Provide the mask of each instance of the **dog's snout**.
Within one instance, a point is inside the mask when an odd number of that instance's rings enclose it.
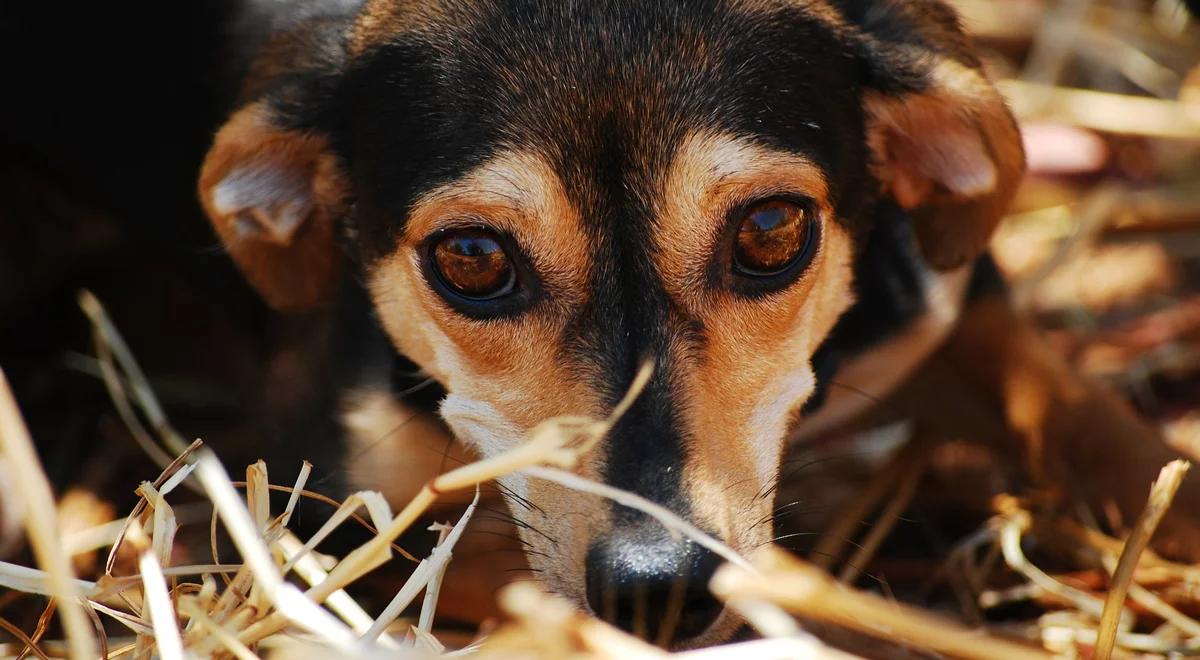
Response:
[[[708,582],[720,564],[719,556],[689,541],[672,539],[664,533],[660,536],[612,534],[592,544],[587,557],[586,582],[588,604],[597,616],[629,632],[661,645],[675,645],[703,634],[721,614],[723,607],[708,591]]]

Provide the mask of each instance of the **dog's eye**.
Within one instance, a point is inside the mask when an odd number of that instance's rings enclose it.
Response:
[[[468,228],[453,231],[440,238],[433,247],[433,263],[438,276],[451,291],[466,298],[476,300],[490,300],[514,291],[516,280],[515,269],[498,236],[492,231],[481,228]]]
[[[775,275],[784,271],[806,256],[812,243],[811,236],[815,231],[809,212],[804,206],[780,199],[758,203],[746,210],[740,221],[733,246],[733,267],[741,274],[760,277]]]

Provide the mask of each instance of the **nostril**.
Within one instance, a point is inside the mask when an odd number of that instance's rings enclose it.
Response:
[[[723,604],[710,594],[707,587],[708,581],[706,578],[703,583],[703,591],[689,595],[680,611],[678,621],[675,626],[675,630],[668,641],[672,642],[696,637],[704,633],[716,620],[723,610]]]
[[[593,546],[588,553],[586,576],[587,603],[596,615],[626,631],[661,645],[670,645],[701,635],[714,623],[723,610],[723,605],[709,593],[708,583],[720,562],[716,555],[690,542],[666,539],[653,543],[636,540],[607,539]]]

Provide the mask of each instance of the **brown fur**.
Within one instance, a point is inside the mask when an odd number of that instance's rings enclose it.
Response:
[[[797,287],[788,300],[776,301],[766,311],[726,295],[710,301],[701,317],[709,337],[703,347],[696,347],[681,378],[690,405],[685,423],[696,437],[685,471],[696,517],[714,526],[733,547],[748,552],[767,540],[769,528],[746,529],[746,514],[769,515],[772,502],[753,496],[772,485],[777,477],[784,436],[794,421],[794,411],[808,399],[816,385],[806,360],[788,360],[788,356],[811,355],[820,339],[830,330],[843,309],[851,303],[850,285],[852,244],[844,229],[831,223],[826,225],[824,243],[804,286]],[[759,510],[746,511],[748,505]]]
[[[409,0],[367,0],[356,21],[349,42],[349,49],[352,54],[358,55],[376,45],[385,43],[399,34],[418,32],[426,28],[444,23],[446,8],[441,0],[426,2],[416,2]]]
[[[586,276],[592,266],[578,213],[565,197],[556,175],[538,158],[530,154],[507,154],[486,163],[465,179],[433,191],[416,202],[398,251],[378,266],[370,288],[383,324],[398,348],[443,382],[465,407],[450,406],[443,413],[461,440],[489,454],[514,445],[541,420],[561,415],[604,414],[599,394],[584,386],[577,367],[568,362],[560,349],[560,335],[566,312],[587,302]],[[413,254],[418,241],[436,229],[480,217],[513,234],[535,263],[545,266],[544,276],[560,292],[563,303],[505,321],[476,322],[454,312],[424,284]],[[576,567],[582,566],[588,543],[602,528],[609,515],[604,501],[568,492],[556,485],[510,477],[503,482],[540,508],[522,514],[546,536],[557,539],[554,551],[530,557],[535,567],[571,596],[583,598],[583,581]],[[597,456],[580,470],[587,476],[600,479]],[[527,541],[543,545],[545,536]]]
[[[877,158],[876,173],[886,190],[918,219],[917,234],[923,253],[931,265],[943,270],[961,266],[982,251],[1010,201],[1025,165],[1019,132],[1000,95],[979,72],[942,57],[932,70],[934,88],[926,93],[911,94],[899,99],[875,92],[867,92],[866,103],[869,116],[868,139]]]
[[[1016,443],[1024,460],[1024,470],[1038,485],[1065,496],[1081,498],[1091,511],[1105,511],[1111,501],[1129,525],[1144,507],[1149,486],[1162,466],[1180,456],[1166,445],[1156,429],[1139,418],[1126,401],[1108,389],[1075,373],[1043,338],[1030,321],[1014,311],[1005,299],[991,298],[971,306],[949,342],[916,380],[925,385],[917,391],[936,391],[922,403],[911,399],[905,407],[922,411],[927,422],[967,438]],[[1192,561],[1200,557],[1200,531],[1197,527],[1200,480],[1187,479],[1156,538],[1157,550]],[[974,405],[948,405],[946,397],[974,399]],[[932,401],[938,402],[936,411],[928,407]]]
[[[584,477],[615,481],[612,472],[636,466],[658,434],[667,435],[657,470],[680,473],[681,498],[691,519],[747,554],[770,539],[771,527],[746,521],[770,518],[772,501],[756,495],[775,486],[788,432],[817,383],[809,360],[853,301],[857,230],[868,213],[845,198],[871,199],[876,184],[860,161],[830,177],[803,146],[784,152],[775,142],[693,128],[691,135],[656,122],[675,113],[669,93],[686,93],[690,77],[724,71],[729,43],[704,31],[701,17],[637,55],[626,71],[592,71],[570,51],[571,39],[587,36],[620,57],[621,35],[587,32],[596,17],[586,12],[553,19],[592,21],[540,44],[487,45],[482,55],[465,25],[482,3],[371,1],[365,5],[347,35],[352,74],[375,75],[370,56],[406,54],[376,47],[414,33],[434,61],[460,46],[463,58],[496,56],[479,78],[516,111],[496,127],[508,140],[486,145],[484,162],[462,157],[453,177],[391,190],[392,178],[411,174],[392,160],[409,157],[370,139],[390,131],[387,104],[363,113],[382,123],[347,137],[362,184],[352,224],[363,257],[369,299],[394,349],[438,381],[448,393],[439,410],[455,436],[477,454],[491,456],[515,446],[540,421],[562,415],[604,416],[611,401],[594,361],[579,355],[575,324],[599,304],[656,307],[602,348],[611,365],[626,359],[621,350],[651,345],[673,381],[662,386],[672,413],[598,447],[578,470]],[[1017,184],[1023,164],[1019,135],[999,95],[967,59],[888,42],[889,56],[933,66],[863,92],[868,144],[864,144],[856,107],[823,110],[825,135],[853,136],[858,161],[870,154],[881,191],[912,212],[920,248],[931,266],[947,270],[979,255]],[[275,126],[264,101],[238,111],[218,136],[201,179],[201,194],[220,236],[252,282],[276,308],[309,310],[330,295],[342,269],[334,239],[335,224],[346,215],[347,184],[325,138]],[[757,297],[710,283],[710,269],[721,250],[732,207],[783,193],[812,199],[810,222],[821,238],[816,254],[796,279]],[[427,282],[420,251],[438,231],[483,223],[514,241],[547,294],[514,315],[466,314]],[[614,528],[616,516],[609,502],[515,475],[501,481],[532,504],[520,533],[542,582],[577,602],[587,603],[589,549]],[[347,465],[352,481],[388,485],[390,498],[404,501],[435,466],[417,457],[398,468],[419,438],[446,431],[427,417],[393,433],[404,413],[383,394],[369,394],[345,418],[352,438],[364,447]],[[642,283],[596,276],[624,266],[596,260],[610,201],[650,212],[614,228],[650,246],[646,301],[609,301],[590,289],[598,282],[612,282],[631,298]],[[732,13],[788,16],[777,9],[801,7],[807,20],[794,25],[854,49],[872,40],[825,1],[741,0]],[[726,612],[689,646],[718,641],[731,635],[738,621]],[[952,40],[949,52],[962,47],[938,13],[913,29]],[[422,144],[415,120],[411,140],[427,163],[447,159],[439,144]],[[912,19],[942,5],[883,3]],[[403,125],[441,97],[434,95],[389,119]],[[389,79],[349,77],[350,97]],[[378,459],[370,442],[385,436],[396,465]],[[664,61],[679,65],[659,78],[644,71]],[[301,222],[286,204],[305,203]],[[290,72],[284,61],[257,70]],[[829,132],[845,116],[853,126]]]
[[[535,155],[514,153],[489,162],[463,180],[435,190],[415,204],[399,248],[375,272],[372,291],[384,325],[400,350],[420,363],[452,391],[494,404],[505,417],[527,431],[544,418],[564,414],[602,414],[596,396],[571,383],[577,380],[562,361],[558,349],[558,329],[567,310],[584,304],[588,295],[586,274],[590,271],[589,244],[575,210],[565,197],[556,176]],[[513,234],[535,263],[546,269],[545,276],[562,303],[515,320],[479,322],[457,314],[424,285],[414,256],[417,243],[434,230],[484,217],[495,226]]]
[[[201,171],[199,186],[201,201],[225,247],[251,283],[269,304],[282,311],[307,311],[327,300],[338,283],[343,258],[335,242],[336,222],[343,213],[347,186],[336,158],[330,154],[324,136],[275,129],[264,104],[253,104],[237,112],[218,133]],[[233,205],[223,203],[217,190],[239,172],[252,168],[288,182],[287,190],[258,189],[239,196]],[[279,218],[296,202],[295,192],[304,193],[301,222],[283,224]]]
[[[706,341],[700,346],[677,345],[673,361],[680,366],[682,386],[688,401],[686,426],[698,440],[691,446],[692,460],[686,468],[690,493],[697,504],[697,515],[736,547],[748,550],[765,539],[740,538],[737,518],[747,515],[744,506],[756,503],[753,495],[775,480],[782,435],[791,421],[791,411],[807,399],[815,382],[790,391],[797,377],[811,377],[806,360],[852,299],[849,236],[836,224],[827,195],[827,185],[819,169],[796,156],[753,145],[722,135],[692,135],[681,147],[663,185],[659,200],[657,266],[668,290],[686,316],[704,324]],[[726,220],[725,210],[745,199],[765,197],[782,190],[806,192],[815,202],[815,224],[823,226],[823,245],[800,284],[768,302],[743,300],[725,293],[713,293],[704,283],[703,263],[694,256],[713,253]],[[774,420],[753,421],[757,406],[769,401],[783,401]],[[770,502],[756,502],[769,509]]]

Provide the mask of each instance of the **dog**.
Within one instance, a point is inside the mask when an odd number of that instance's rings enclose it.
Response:
[[[583,475],[658,502],[741,552],[770,542],[771,501],[757,495],[776,486],[787,446],[853,423],[872,402],[852,392],[899,393],[937,351],[956,354],[1005,429],[1024,443],[1033,473],[1066,466],[1089,478],[1111,472],[1094,448],[1080,437],[1155,436],[1111,396],[1074,378],[1038,349],[1029,349],[985,248],[1024,171],[1018,127],[948,5],[934,0],[410,0],[304,3],[302,15],[270,32],[255,52],[235,108],[215,137],[198,180],[202,204],[228,253],[268,304],[309,324],[309,339],[280,354],[273,424],[277,445],[307,434],[345,470],[345,488],[375,488],[402,502],[443,465],[415,450],[430,438],[454,438],[459,456],[492,456],[516,446],[539,421],[562,415],[605,416],[626,391],[643,362],[653,365],[652,377],[632,406],[578,469]],[[546,587],[614,624],[670,646],[688,649],[729,639],[741,624],[706,589],[718,558],[633,510],[536,480],[510,475],[499,481],[512,498],[528,505],[519,532],[530,564]],[[1076,411],[1072,422],[1054,425],[1048,411],[1010,402],[1027,390],[1025,375],[1043,384],[1047,409]],[[1153,474],[1169,450],[1139,443],[1122,468]],[[391,459],[357,449],[387,443]],[[307,394],[286,394],[304,380]]]

